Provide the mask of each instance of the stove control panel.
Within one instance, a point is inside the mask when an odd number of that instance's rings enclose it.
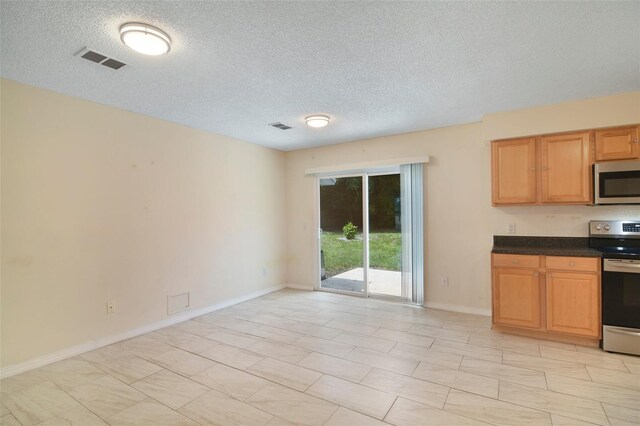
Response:
[[[633,232],[640,233],[640,223],[635,222],[637,223],[624,223],[622,224],[622,228],[623,232]]]
[[[630,236],[640,238],[640,221],[615,221],[597,220],[595,221],[590,221],[589,225],[590,225],[589,233],[591,237],[607,237],[609,238],[618,236],[623,237],[628,237]]]

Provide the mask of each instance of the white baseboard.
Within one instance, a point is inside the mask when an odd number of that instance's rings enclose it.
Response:
[[[430,302],[426,301],[423,306],[427,308],[450,311],[455,312],[485,316],[491,316],[491,309],[487,309],[481,308],[462,305],[442,303],[438,302]]]
[[[4,367],[0,369],[0,378],[2,379],[34,369],[102,347],[144,334],[169,326],[218,310],[274,292],[286,287],[282,285],[267,288],[250,293],[246,295],[224,301],[205,307],[193,310],[189,310],[173,315],[169,318],[137,328],[88,342],[29,360],[21,363]]]
[[[287,283],[286,286],[288,288],[300,290],[312,291],[314,290],[313,286],[310,286],[301,284],[291,283]]]

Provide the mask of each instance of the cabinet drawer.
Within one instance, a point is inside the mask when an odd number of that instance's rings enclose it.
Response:
[[[546,268],[550,270],[582,271],[587,272],[598,272],[600,263],[600,258],[578,257],[574,257],[546,256]]]
[[[509,267],[539,268],[540,264],[540,257],[531,255],[522,255],[500,254],[493,254],[494,266]]]

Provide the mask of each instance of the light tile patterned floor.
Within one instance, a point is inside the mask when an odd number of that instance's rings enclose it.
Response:
[[[210,425],[379,425],[385,423],[400,425],[586,425],[640,425],[640,357],[606,353],[598,349],[504,335],[490,331],[490,318],[421,308],[328,293],[285,290],[4,380],[0,384],[0,424],[5,425]]]

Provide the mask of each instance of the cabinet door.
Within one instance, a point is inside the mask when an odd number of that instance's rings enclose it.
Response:
[[[494,205],[505,204],[532,204],[536,202],[536,148],[535,137],[515,140],[492,142],[492,201]]]
[[[640,156],[640,152],[638,133],[638,127],[628,127],[624,128],[604,129],[595,131],[595,161],[634,159]]]
[[[539,273],[535,270],[511,268],[495,268],[493,276],[493,321],[497,324],[533,328],[540,328],[540,297],[540,282]]]
[[[553,272],[548,272],[546,279],[546,297],[547,329],[553,331],[595,337],[600,337],[600,323],[599,278],[598,274]]]
[[[591,176],[590,147],[590,136],[588,131],[580,133],[544,136],[541,141],[542,161],[542,179],[541,183],[542,195],[542,203],[562,203],[587,204],[591,202]]]

